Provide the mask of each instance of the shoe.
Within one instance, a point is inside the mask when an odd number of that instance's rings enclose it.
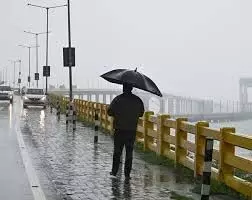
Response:
[[[125,176],[125,181],[127,181],[131,180],[131,177],[129,176]]]
[[[111,178],[116,178],[116,175],[111,172],[110,173]]]

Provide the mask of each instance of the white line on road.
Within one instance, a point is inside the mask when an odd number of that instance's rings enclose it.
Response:
[[[17,135],[17,139],[18,141],[21,154],[28,178],[31,187],[32,193],[33,191],[34,200],[46,200],[46,198],[42,189],[39,182],[35,169],[33,168],[31,160],[27,151],[26,148],[21,132],[20,127],[20,123],[19,119],[16,119],[16,124],[15,126]]]

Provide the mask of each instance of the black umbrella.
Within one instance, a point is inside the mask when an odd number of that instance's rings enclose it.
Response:
[[[102,75],[101,76],[101,77],[110,82],[118,84],[122,84],[126,83],[131,85],[136,88],[152,93],[161,97],[162,97],[162,95],[160,91],[156,85],[150,78],[143,74],[137,71],[137,69],[133,70],[123,69],[116,69],[111,71],[110,71]]]

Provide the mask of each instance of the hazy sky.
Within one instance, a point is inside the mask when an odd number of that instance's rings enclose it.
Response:
[[[214,0],[210,1],[194,0],[129,0],[125,1],[119,0],[72,0],[71,16],[72,20],[72,42],[76,50],[76,66],[73,70],[74,83],[83,88],[92,85],[97,87],[105,84],[98,76],[104,72],[117,67],[134,69],[136,67],[154,80],[163,92],[195,97],[221,99],[239,99],[239,78],[252,76],[252,31],[251,24],[252,15],[251,11],[252,5],[252,0]],[[46,10],[26,6],[27,2],[48,6],[52,6],[66,3],[66,0],[10,0],[2,2],[0,9],[1,35],[0,40],[0,68],[7,66],[11,75],[11,81],[13,76],[13,66],[7,59],[22,59],[22,68],[25,73],[23,79],[27,82],[28,60],[28,50],[16,46],[19,44],[36,45],[34,36],[23,33],[24,30],[39,32],[46,30]],[[67,8],[59,8],[50,11],[49,28],[52,32],[49,36],[49,63],[52,67],[51,72],[50,84],[68,84],[68,68],[63,68],[62,53],[62,47],[67,45]],[[40,35],[39,40],[39,63],[40,73],[42,76],[42,67],[45,63],[45,35]],[[35,66],[35,49],[32,49],[32,79],[34,78]]]

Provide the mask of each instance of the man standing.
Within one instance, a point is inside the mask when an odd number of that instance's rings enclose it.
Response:
[[[133,88],[130,84],[123,84],[123,93],[120,95],[114,98],[110,105],[108,109],[108,115],[114,117],[114,146],[113,163],[112,170],[110,173],[111,175],[116,176],[120,163],[120,158],[122,154],[122,151],[125,145],[126,150],[126,154],[125,165],[124,169],[125,179],[130,180],[130,173],[132,168],[133,150],[135,140],[136,136],[136,132],[138,120],[138,118],[143,116],[144,112],[144,106],[142,100],[137,96],[131,93]]]

